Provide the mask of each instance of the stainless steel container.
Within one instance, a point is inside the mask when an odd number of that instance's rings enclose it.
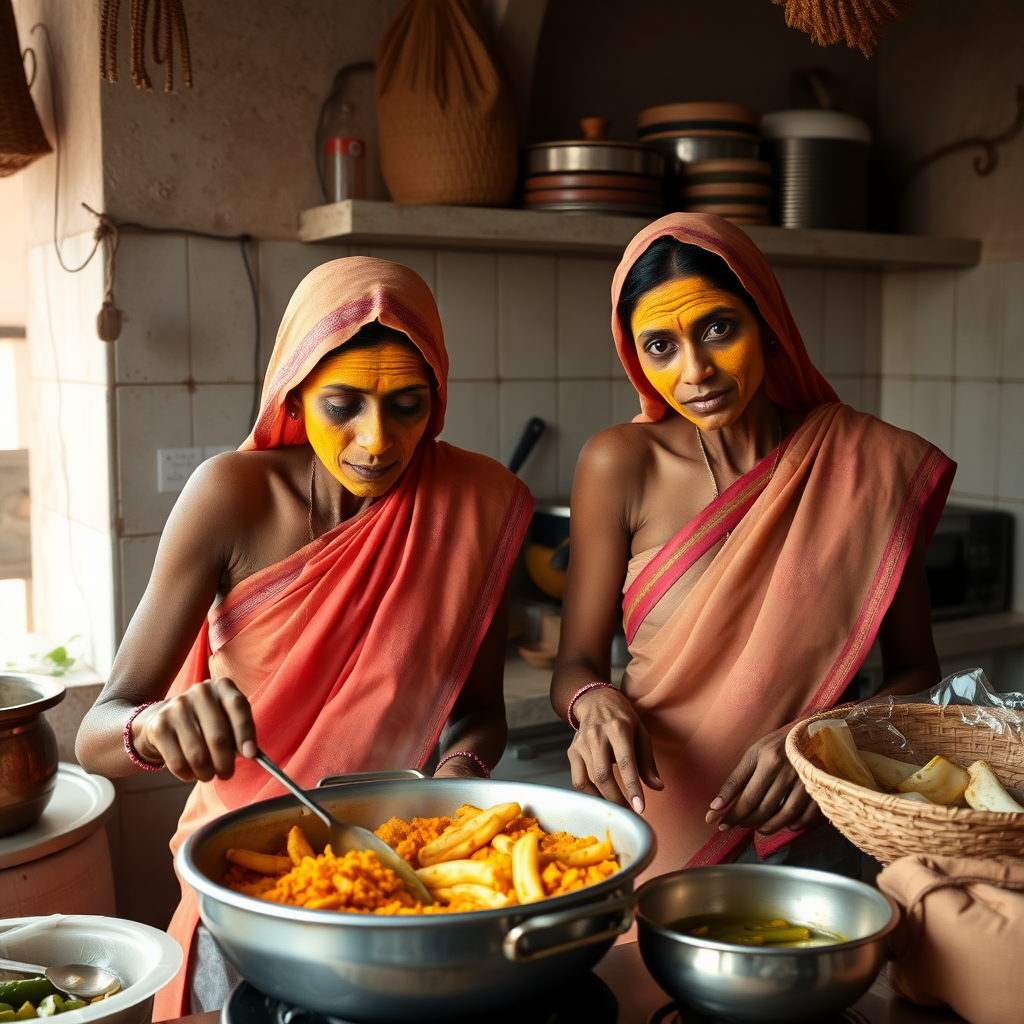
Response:
[[[556,173],[581,173],[626,174],[662,178],[666,168],[666,157],[662,152],[646,144],[603,140],[598,141],[576,140],[535,144],[527,148],[525,171],[526,176]]]
[[[737,1021],[781,1022],[796,1024],[834,1013],[856,1001],[871,985],[884,962],[886,939],[898,921],[898,908],[884,895],[863,883],[824,872],[770,865],[727,865],[681,871],[649,880],[637,892],[638,939],[642,958],[657,982],[678,1001],[701,1012]],[[743,948],[685,934],[671,928],[674,921],[715,912],[782,919],[846,936],[847,942],[811,948]]]
[[[58,758],[56,737],[43,712],[59,703],[65,696],[65,685],[53,679],[25,674],[0,674],[0,837],[30,826],[41,816],[51,798],[56,781]]]
[[[869,160],[871,133],[866,124],[848,115],[832,111],[794,110],[766,115],[763,121],[762,158],[773,167],[775,182],[774,222],[786,227],[862,230],[866,224]]]
[[[608,831],[623,868],[604,882],[567,895],[506,909],[447,915],[390,917],[312,910],[270,903],[233,892],[218,884],[228,867],[224,852],[235,845],[266,852],[280,850],[288,828],[300,822],[315,847],[323,847],[327,830],[291,797],[267,800],[222,816],[191,835],[178,851],[177,866],[183,880],[198,892],[201,917],[241,976],[268,995],[324,1014],[361,1020],[436,1019],[489,1010],[556,985],[564,985],[573,972],[590,969],[633,922],[633,881],[654,855],[654,835],[643,820],[627,810],[590,796],[528,784],[469,779],[358,781],[319,789],[316,797],[339,820],[374,829],[393,815],[405,818],[450,814],[465,801],[482,807],[515,799],[547,829],[602,836]]]
[[[650,145],[657,148],[669,157],[671,170],[675,173],[680,173],[684,164],[716,159],[737,158],[757,160],[759,152],[759,141],[755,138],[748,138],[733,136],[714,136],[704,135],[655,138],[650,141]]]

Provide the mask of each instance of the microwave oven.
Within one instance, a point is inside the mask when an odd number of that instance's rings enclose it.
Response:
[[[950,619],[997,612],[1009,608],[1012,597],[1013,534],[1014,520],[1011,514],[1001,511],[947,504],[926,553],[926,571],[933,619]]]

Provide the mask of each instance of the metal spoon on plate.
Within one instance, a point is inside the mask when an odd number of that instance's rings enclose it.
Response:
[[[421,900],[424,905],[432,904],[433,900],[428,891],[408,863],[387,844],[372,832],[362,827],[340,823],[322,807],[315,802],[287,775],[262,752],[258,751],[254,759],[306,807],[326,824],[329,830],[329,843],[334,854],[339,857],[349,852],[373,851],[384,866],[394,871],[403,881],[413,896]]]
[[[108,970],[90,965],[74,964],[48,968],[41,965],[36,965],[0,958],[0,968],[16,971],[35,976],[44,976],[59,990],[72,996],[86,1001],[118,990],[121,986],[120,979]]]

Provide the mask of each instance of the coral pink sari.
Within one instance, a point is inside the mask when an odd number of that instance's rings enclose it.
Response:
[[[366,511],[240,583],[212,610],[171,694],[212,676],[230,676],[250,701],[260,744],[270,757],[307,789],[326,774],[424,765],[459,694],[500,601],[530,517],[532,500],[526,487],[495,461],[433,440],[443,425],[447,363],[437,312],[426,284],[408,268],[368,258],[349,258],[322,265],[300,284],[285,314],[266,379],[259,418],[242,451],[304,443],[303,425],[285,415],[284,398],[322,358],[374,319],[406,333],[423,354],[435,377],[430,425],[412,462],[393,489]],[[174,851],[195,828],[225,812],[280,793],[280,786],[253,762],[239,759],[233,778],[195,785],[171,844]],[[195,893],[183,885],[183,897],[169,929],[188,955],[199,916]],[[186,968],[157,996],[156,1021],[188,1013]]]
[[[774,474],[775,452],[726,490],[628,579],[622,606],[632,660],[622,686],[652,738],[665,790],[648,792],[645,817],[656,830],[659,849],[651,874],[726,860],[754,838],[762,856],[794,839],[794,832],[758,838],[741,829],[720,833],[703,821],[710,803],[748,748],[758,739],[803,716],[835,704],[865,658],[894,595],[919,528],[929,540],[945,501],[956,465],[923,439],[842,405],[812,364],[767,261],[742,231],[718,217],[675,213],[649,226],[630,244],[613,282],[613,310],[630,267],[655,238],[668,235],[722,255],[750,293],[779,344],[765,369],[769,396],[781,406],[804,414],[804,421],[782,444]],[[641,398],[643,423],[665,416],[665,405],[641,371],[632,339],[613,313],[613,331],[624,365]],[[658,621],[657,629],[644,628],[649,617]]]

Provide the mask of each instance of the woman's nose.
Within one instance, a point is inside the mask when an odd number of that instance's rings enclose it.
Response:
[[[702,346],[687,344],[683,346],[681,381],[688,385],[695,386],[701,383],[715,372],[715,368],[708,358]]]
[[[377,410],[371,410],[362,419],[357,437],[357,442],[370,456],[377,456],[383,454],[390,445],[382,415]]]

